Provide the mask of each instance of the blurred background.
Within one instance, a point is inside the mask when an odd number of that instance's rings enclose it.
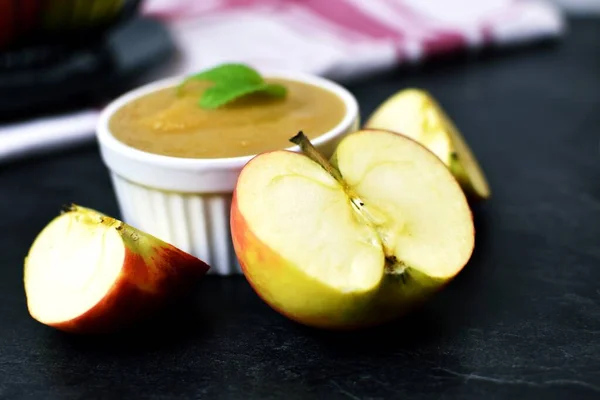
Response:
[[[483,51],[534,47],[540,43],[558,43],[569,33],[567,15],[600,15],[600,0],[241,0],[0,0],[0,167],[10,161],[93,141],[95,124],[99,112],[106,103],[133,87],[166,76],[188,74],[222,62],[245,62],[259,68],[281,68],[302,70],[329,77],[343,84],[407,65],[418,66],[434,59],[478,54]]]

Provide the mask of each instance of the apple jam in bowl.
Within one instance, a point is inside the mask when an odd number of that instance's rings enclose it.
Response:
[[[286,87],[286,96],[271,96],[260,92],[242,96],[221,107],[201,108],[199,98],[211,85],[205,81],[191,81],[182,86],[183,76],[154,82],[131,91],[116,99],[103,110],[97,126],[97,137],[102,158],[109,171],[123,220],[127,223],[149,233],[190,253],[211,265],[211,273],[226,275],[242,272],[233,251],[229,224],[232,195],[240,171],[256,154],[283,149],[298,152],[299,148],[288,141],[301,130],[322,154],[330,158],[340,139],[359,128],[359,108],[353,95],[337,83],[315,75],[286,71],[261,71],[265,82]]]

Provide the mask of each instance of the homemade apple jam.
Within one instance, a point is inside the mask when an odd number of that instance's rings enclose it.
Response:
[[[332,129],[342,121],[346,112],[345,104],[335,93],[317,86],[287,79],[265,79],[266,82],[283,84],[287,89],[287,96],[279,98],[260,93],[249,94],[217,109],[203,109],[197,104],[201,94],[212,83],[196,81],[188,83],[180,91],[175,87],[165,88],[145,95],[125,105],[114,113],[109,124],[112,134],[120,141],[130,146],[146,152],[175,157],[190,158],[225,158],[251,155],[293,146],[288,140],[301,130],[312,140]]]

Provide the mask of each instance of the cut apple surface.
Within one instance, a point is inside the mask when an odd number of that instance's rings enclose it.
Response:
[[[435,155],[416,142],[404,136],[380,130],[364,130],[348,136],[341,141],[332,160],[333,165],[323,159],[302,135],[296,138],[306,154],[282,151],[261,154],[249,162],[240,174],[232,203],[231,224],[234,247],[246,277],[259,295],[276,310],[297,321],[312,326],[337,328],[373,325],[394,318],[427,297],[458,273],[469,260],[474,244],[474,229],[470,209],[461,188],[445,166]]]
[[[154,237],[113,218],[84,207],[71,206],[47,225],[36,238],[25,260],[24,281],[28,309],[32,317],[42,323],[66,331],[85,333],[98,333],[115,331],[149,316],[171,300],[187,293],[197,281],[210,268],[204,262]]]
[[[490,189],[484,173],[472,151],[465,140],[452,121],[430,94],[425,91],[417,89],[405,89],[395,94],[378,107],[368,119],[364,125],[366,129],[382,129],[394,131],[414,139],[425,146],[440,158],[453,174],[463,189],[473,199],[486,199],[490,197]]]

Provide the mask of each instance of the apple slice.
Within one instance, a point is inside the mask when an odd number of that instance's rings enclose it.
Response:
[[[35,320],[60,330],[81,333],[98,333],[113,332],[146,318],[170,301],[189,292],[193,285],[208,271],[209,266],[202,261],[152,236],[115,219],[88,208],[72,205],[52,221],[42,230],[33,243],[25,260],[24,281],[28,310]]]
[[[451,120],[430,94],[425,91],[416,89],[405,89],[392,96],[376,109],[363,126],[367,129],[382,129],[394,131],[410,137],[424,145],[440,158],[458,180],[461,186],[470,198],[479,200],[488,199],[491,195],[489,186],[480,165],[465,140]]]
[[[443,163],[422,145],[402,135],[380,130],[363,130],[345,137],[338,146],[331,164],[317,152],[304,135],[300,134],[294,138],[305,154],[277,150],[256,156],[242,170],[235,189],[231,212],[231,226],[234,249],[248,281],[260,297],[273,308],[291,319],[310,326],[328,328],[357,328],[381,323],[397,317],[427,298],[455,276],[469,260],[474,246],[474,229],[471,212],[463,191]]]

